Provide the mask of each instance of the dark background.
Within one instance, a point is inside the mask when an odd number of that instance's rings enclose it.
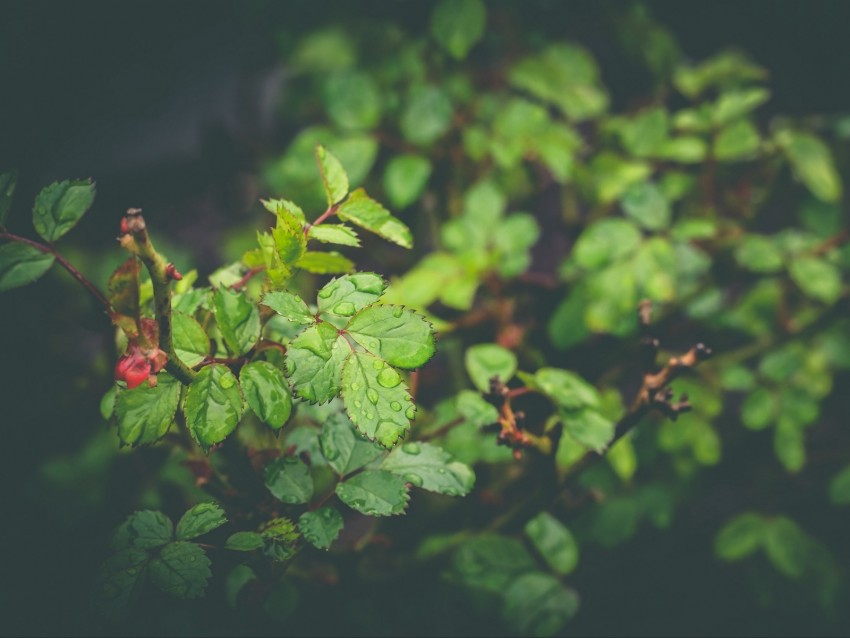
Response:
[[[254,175],[260,161],[283,148],[290,130],[275,109],[276,96],[284,89],[274,34],[280,26],[311,28],[329,21],[374,15],[395,16],[414,30],[425,30],[431,2],[313,2],[170,2],[122,3],[5,1],[0,8],[0,172],[18,167],[20,178],[9,229],[30,235],[29,206],[40,187],[56,179],[94,176],[99,184],[96,205],[70,237],[71,245],[96,249],[113,245],[119,213],[131,205],[141,207],[178,243],[192,245],[194,261],[206,269],[219,264],[216,248],[220,231],[242,220],[261,190]],[[108,323],[81,289],[68,287],[64,273],[55,272],[37,285],[0,296],[0,408],[3,521],[0,597],[0,633],[63,634],[87,631],[86,601],[93,567],[103,557],[105,532],[129,513],[126,498],[137,475],[113,476],[106,488],[106,506],[84,519],[57,515],[55,502],[42,499],[36,487],[42,460],[77,448],[103,425],[96,404],[110,382]],[[719,590],[719,569],[708,554],[690,554],[692,546],[709,546],[714,531],[725,521],[742,475],[735,470],[746,458],[728,458],[705,475],[711,490],[678,517],[672,532],[645,531],[624,548],[581,559],[600,563],[600,570],[575,584],[583,596],[583,609],[568,630],[581,634],[811,634],[825,630],[818,620],[753,607],[745,582]],[[772,110],[792,115],[850,113],[849,46],[850,2],[655,2],[646,2],[655,18],[671,29],[687,55],[698,60],[732,44],[745,50],[772,72]],[[522,20],[589,44],[599,58],[606,83],[614,88],[636,82],[605,45],[607,18],[626,3],[549,1],[523,3]]]

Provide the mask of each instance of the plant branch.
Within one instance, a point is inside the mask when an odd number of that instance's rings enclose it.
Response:
[[[106,297],[74,266],[51,245],[44,245],[26,238],[6,232],[0,232],[0,238],[6,239],[28,245],[44,253],[52,255],[60,265],[64,267],[79,283],[83,285],[94,298],[104,307],[104,311],[111,317],[114,311]]]
[[[187,366],[177,355],[173,343],[171,293],[170,282],[178,277],[172,264],[168,263],[155,249],[146,230],[146,224],[140,209],[128,209],[126,216],[122,220],[121,227],[123,234],[119,241],[124,248],[137,255],[145,265],[150,275],[153,287],[156,318],[159,330],[159,347],[167,354],[168,358],[165,368],[170,374],[186,385],[190,384],[196,373]]]

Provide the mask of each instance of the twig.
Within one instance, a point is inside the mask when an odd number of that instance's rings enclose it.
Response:
[[[11,233],[5,232],[0,232],[0,238],[2,238],[28,245],[46,254],[52,255],[60,265],[62,265],[74,278],[87,289],[92,296],[103,306],[106,313],[111,317],[114,312],[109,302],[103,294],[81,273],[63,256],[51,245],[45,245]]]

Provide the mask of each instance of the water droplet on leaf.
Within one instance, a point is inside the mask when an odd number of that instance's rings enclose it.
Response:
[[[390,404],[391,409],[397,412],[401,410],[401,405],[400,403],[396,401],[392,401]]]
[[[405,417],[410,420],[412,420],[415,418],[415,414],[416,410],[413,406],[409,406],[405,412]]]
[[[353,303],[349,302],[340,302],[334,306],[333,311],[336,314],[343,316],[350,316],[355,313],[356,309]]]
[[[393,312],[393,316],[396,318],[400,318],[402,316],[403,312],[403,308],[400,306],[394,308]]]
[[[366,393],[367,397],[372,404],[377,404],[378,400],[378,394],[376,390],[372,388],[369,388]]]
[[[387,388],[393,388],[399,385],[401,380],[400,376],[393,368],[388,366],[378,373],[377,380],[380,385]]]
[[[422,487],[424,482],[421,476],[412,473],[408,473],[403,475],[403,479],[407,482],[416,487]]]
[[[227,375],[221,377],[219,382],[221,387],[225,389],[228,389],[234,386],[235,380],[231,375]]]
[[[406,454],[413,455],[418,455],[421,451],[421,447],[419,443],[415,442],[410,442],[402,445],[402,449]]]

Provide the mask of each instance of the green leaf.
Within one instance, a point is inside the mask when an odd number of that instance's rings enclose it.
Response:
[[[434,9],[431,16],[430,27],[431,34],[444,50],[457,60],[461,60],[465,58],[469,51],[481,38],[484,34],[486,22],[486,9],[484,3],[479,0],[441,0]]]
[[[264,475],[265,484],[273,496],[285,503],[290,504],[308,503],[313,494],[313,479],[308,466],[297,457],[289,456],[276,459],[265,466]]]
[[[472,539],[460,546],[452,557],[452,575],[468,587],[487,591],[501,596],[512,582],[522,574],[533,570],[537,567],[534,559],[519,540],[493,534],[485,534]]]
[[[254,361],[244,366],[240,373],[240,380],[243,392],[249,406],[260,419],[276,430],[281,428],[289,419],[292,409],[292,401],[291,392],[282,371],[269,362],[263,361]]]
[[[146,510],[135,512],[130,515],[119,531],[126,533],[124,543],[117,543],[116,546],[121,548],[130,547],[137,549],[150,549],[162,546],[174,539],[173,523],[166,515],[159,511]]]
[[[515,374],[517,367],[517,360],[515,355],[510,351],[500,346],[493,344],[478,344],[467,349],[465,356],[465,363],[467,371],[474,384],[481,392],[490,393],[490,379],[495,376],[499,378],[502,383],[507,383]]]
[[[714,541],[714,550],[716,555],[725,561],[736,561],[751,554],[760,548],[764,542],[765,532],[765,523],[762,516],[751,512],[747,512],[736,517],[727,523],[717,534]]]
[[[576,411],[561,409],[559,413],[566,432],[582,444],[600,453],[606,449],[614,434],[614,423],[594,410],[587,408]]]
[[[451,127],[453,115],[453,106],[448,96],[439,88],[435,86],[417,86],[411,90],[400,118],[400,127],[405,139],[414,144],[422,146],[428,146],[435,142],[447,132]]]
[[[768,557],[777,570],[792,578],[797,578],[802,575],[807,563],[809,540],[807,536],[795,522],[781,516],[768,521],[764,529],[764,547]]]
[[[602,114],[608,107],[608,95],[598,82],[599,71],[592,56],[582,47],[571,44],[560,43],[551,45],[540,54],[523,59],[510,70],[508,78],[511,85],[557,107],[571,120],[585,120]]]
[[[667,139],[669,125],[667,112],[664,108],[656,107],[644,111],[633,119],[623,124],[619,131],[621,135],[624,146],[628,152],[637,157],[651,157],[659,150]]]
[[[579,237],[573,249],[573,257],[578,265],[589,270],[596,270],[606,265],[620,260],[632,254],[638,247],[641,241],[641,233],[631,221],[613,218],[601,220],[588,227]]]
[[[109,421],[112,417],[114,413],[116,399],[118,391],[118,387],[114,384],[106,391],[101,399],[99,406],[100,413],[105,420]]]
[[[300,536],[295,523],[289,519],[284,517],[279,517],[265,523],[262,527],[261,534],[266,542],[265,555],[276,561],[285,561],[290,559],[295,555],[296,547],[296,543]]]
[[[742,406],[741,413],[742,422],[748,429],[757,430],[763,429],[772,424],[776,419],[778,408],[777,398],[774,393],[767,389],[759,387],[748,394]]]
[[[340,206],[336,215],[343,221],[349,221],[387,240],[406,248],[412,248],[413,243],[411,233],[408,227],[393,215],[379,203],[368,196],[363,188],[357,188]]]
[[[451,455],[436,445],[428,443],[410,442],[402,445],[394,450],[385,458],[380,467],[399,476],[412,485],[430,491],[453,496],[464,496],[470,492],[475,482],[475,475],[472,469],[465,464],[455,461]]]
[[[751,112],[769,99],[771,93],[763,87],[749,87],[744,89],[727,91],[721,94],[713,107],[711,114],[712,119],[715,124],[723,124],[737,119]]]
[[[383,293],[387,285],[386,281],[377,274],[369,272],[359,272],[333,279],[318,291],[318,304],[319,313],[328,313],[344,317],[349,317],[375,302]]]
[[[317,160],[329,207],[341,201],[348,194],[349,184],[348,176],[339,160],[322,146],[318,145],[315,149],[315,156]]]
[[[425,317],[409,309],[392,305],[374,305],[365,308],[357,313],[347,324],[346,330],[354,340],[369,351],[395,366],[405,369],[414,369],[426,363],[435,353],[435,345],[433,329]]]
[[[599,395],[596,389],[577,374],[564,370],[553,368],[541,368],[534,374],[533,381],[536,387],[559,406],[569,410],[575,410],[587,407],[599,407]]]
[[[262,548],[264,544],[263,538],[259,533],[247,531],[241,531],[233,534],[228,538],[225,544],[225,549],[236,551],[251,551]]]
[[[796,473],[802,469],[806,461],[806,453],[802,425],[780,414],[774,433],[774,451],[778,459],[789,472]]]
[[[388,163],[383,176],[383,184],[384,190],[391,204],[398,209],[407,207],[419,198],[432,172],[432,165],[428,159],[419,155],[407,154],[394,156]]]
[[[337,485],[336,492],[341,501],[353,509],[370,516],[384,516],[395,515],[403,513],[409,499],[409,494],[404,479],[386,471],[380,470],[362,472]]]
[[[335,413],[326,420],[319,438],[319,445],[322,454],[337,474],[344,476],[370,463],[384,453],[384,449],[370,441],[363,439],[361,435],[357,433],[351,421],[342,413]]]
[[[322,224],[317,226],[310,226],[308,233],[308,239],[314,239],[321,242],[357,247],[361,246],[359,238],[355,231],[349,227],[343,224]]]
[[[343,255],[336,251],[325,252],[313,251],[306,251],[298,261],[296,265],[301,268],[309,272],[317,274],[335,274],[348,273],[354,271],[354,265],[352,261]]]
[[[333,72],[329,75],[324,83],[322,95],[329,116],[340,129],[352,131],[371,129],[379,123],[383,108],[383,97],[373,79],[365,73],[347,69]],[[341,197],[333,202],[339,202]]]
[[[137,549],[128,548],[115,554],[107,559],[100,568],[95,586],[95,607],[100,614],[112,620],[119,620],[124,616],[139,594],[140,586],[144,581],[147,563],[149,557],[147,552]]]
[[[843,286],[840,272],[837,267],[823,259],[812,257],[798,257],[793,259],[789,267],[789,273],[793,281],[810,297],[828,304],[834,303],[841,295]]]
[[[671,221],[671,212],[669,204],[659,188],[655,184],[648,182],[643,182],[629,187],[624,194],[621,201],[626,214],[634,219],[645,228],[652,230],[661,230],[667,228]]]
[[[33,247],[22,243],[12,242],[0,246],[0,292],[26,285],[35,281],[48,271],[55,259],[52,254],[46,253]]]
[[[749,120],[738,120],[721,129],[714,140],[714,155],[720,161],[733,161],[753,158],[757,153],[760,147],[761,141],[758,131]]]
[[[95,195],[95,185],[91,180],[60,181],[52,184],[40,191],[36,198],[33,210],[33,222],[35,229],[42,238],[49,242],[57,240],[73,228],[92,205]]]
[[[251,582],[257,579],[256,573],[249,567],[243,564],[238,564],[228,574],[225,587],[225,595],[228,605],[231,609],[236,609],[240,592]]]
[[[796,175],[816,197],[826,202],[839,202],[842,195],[842,183],[840,175],[835,166],[833,157],[828,147],[818,138],[811,134],[784,130],[776,134],[776,141],[784,151]]]
[[[12,171],[6,173],[0,174],[0,228],[5,228],[8,214],[12,201],[17,181],[18,175],[17,171]]]
[[[152,583],[164,592],[172,596],[185,599],[198,598],[203,596],[207,583],[211,576],[211,562],[201,547],[193,543],[181,541],[176,541],[165,546],[156,558],[151,561],[148,570]]]
[[[207,358],[210,352],[210,339],[202,327],[194,318],[179,312],[174,312],[172,316],[172,334],[175,351],[180,360],[188,366],[193,367]]]
[[[265,294],[261,302],[289,321],[299,324],[305,325],[315,323],[315,318],[304,301],[298,296],[287,291],[273,291]]]
[[[225,365],[213,364],[204,367],[198,372],[188,389],[183,408],[187,426],[193,437],[204,450],[224,440],[237,426],[242,416],[243,400],[237,379]]]
[[[370,354],[361,352],[354,352],[349,356],[344,365],[342,373],[343,399],[346,411],[359,432],[371,440],[375,440],[387,449],[391,449],[410,427],[410,422],[415,416],[416,409],[411,396],[399,373],[385,362]]]
[[[319,549],[327,550],[338,536],[344,525],[342,515],[333,507],[326,506],[316,510],[306,512],[300,516],[298,524],[302,534],[306,540]]]
[[[769,237],[761,235],[747,234],[735,249],[735,258],[740,265],[754,272],[763,273],[770,273],[777,272],[782,269],[784,262],[783,254],[778,245]]]
[[[550,567],[558,573],[564,575],[568,574],[574,570],[578,562],[579,556],[579,548],[571,532],[558,520],[546,512],[542,512],[526,524],[525,531],[540,554],[546,561]]]
[[[339,394],[341,383],[341,372],[343,363],[350,351],[334,326],[326,321],[308,328],[288,345],[285,360],[286,370],[296,395],[312,403],[325,403]]]
[[[219,288],[215,291],[213,299],[216,321],[229,350],[235,355],[240,356],[249,351],[256,343],[260,335],[260,317],[258,308],[247,296],[244,292],[230,290],[226,288]]]
[[[182,516],[177,525],[176,532],[176,538],[179,540],[189,540],[210,532],[226,523],[227,519],[224,512],[218,504],[210,502],[205,503],[199,503],[191,508]]]
[[[123,444],[135,446],[154,443],[165,435],[173,422],[180,396],[181,384],[165,372],[157,374],[157,385],[151,388],[145,383],[131,390],[119,389],[116,399],[115,409],[118,425],[118,434]]]
[[[563,586],[557,578],[541,572],[531,572],[520,576],[504,591],[504,604],[502,608],[502,615],[510,628],[525,636],[546,637],[556,635],[562,628],[578,611],[579,603],[578,595],[574,591]]]
[[[850,504],[850,464],[837,473],[830,482],[829,487],[829,497],[831,502],[835,505],[846,505]]]

